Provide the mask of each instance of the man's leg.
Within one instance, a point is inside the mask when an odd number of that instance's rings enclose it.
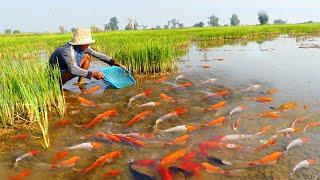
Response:
[[[70,80],[75,77],[72,73],[71,75],[71,72],[65,72],[61,74],[61,87],[63,85]]]
[[[90,65],[91,60],[91,56],[87,54],[86,53],[80,63],[80,67],[83,69],[88,70]],[[85,81],[84,77],[79,77],[78,82],[79,86],[80,85],[85,83]]]

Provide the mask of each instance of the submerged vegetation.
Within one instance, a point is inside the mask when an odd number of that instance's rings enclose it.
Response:
[[[50,147],[48,127],[48,116],[50,111],[57,110],[60,115],[63,115],[65,103],[63,96],[60,91],[58,70],[51,71],[46,63],[49,55],[55,48],[67,42],[71,39],[71,34],[47,34],[45,35],[27,35],[1,36],[0,43],[0,66],[1,70],[0,77],[0,116],[3,126],[11,125],[11,126],[23,123],[38,123],[43,135],[44,140],[43,147]],[[320,33],[320,24],[316,23],[310,24],[299,24],[252,26],[222,27],[194,28],[166,30],[120,31],[103,32],[94,34],[96,43],[91,46],[98,51],[103,52],[125,65],[135,74],[152,74],[166,72],[172,72],[175,68],[175,60],[186,52],[190,43],[195,42],[203,48],[219,45],[230,40],[253,40],[259,38],[273,37],[281,34],[298,35],[304,35]]]
[[[43,135],[43,145],[46,149],[50,146],[49,133],[48,113],[53,110],[57,111],[60,115],[63,115],[64,111],[65,102],[59,86],[59,78],[60,74],[58,69],[50,69],[47,64],[40,60],[22,61],[10,60],[6,59],[1,61],[0,66],[1,71],[0,76],[0,92],[1,96],[0,101],[0,118],[3,125],[19,125],[27,123],[29,125],[35,123],[37,123],[41,130]]]

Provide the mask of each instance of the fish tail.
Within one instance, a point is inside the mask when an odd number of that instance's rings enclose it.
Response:
[[[306,125],[303,131],[303,133],[305,133],[307,129],[307,128],[310,126]]]

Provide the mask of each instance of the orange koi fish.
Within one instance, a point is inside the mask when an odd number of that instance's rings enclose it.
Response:
[[[163,93],[160,93],[160,96],[163,101],[173,103],[177,102],[175,99]]]
[[[27,177],[30,176],[31,172],[31,169],[26,169],[22,171],[21,172],[14,176],[9,176],[9,179],[12,180],[23,180]]]
[[[305,133],[307,129],[307,128],[312,127],[319,127],[320,126],[320,122],[310,122],[312,123],[307,123],[305,127],[303,132]]]
[[[157,129],[157,125],[162,122],[168,119],[175,117],[181,116],[187,112],[187,110],[185,108],[181,107],[179,108],[178,108],[175,110],[157,119],[155,124],[154,129]]]
[[[277,151],[275,152],[274,152],[266,156],[261,159],[255,161],[249,162],[248,163],[249,166],[267,165],[275,164],[283,155],[283,152]]]
[[[129,143],[135,145],[139,147],[145,147],[145,143],[144,142],[139,140],[125,135],[119,134],[114,134],[122,141],[120,142]]]
[[[105,112],[100,114],[97,116],[92,120],[88,123],[84,125],[76,125],[76,127],[79,127],[85,129],[91,128],[101,121],[106,118],[111,118],[115,116],[117,112],[117,110],[115,109],[110,109],[112,110],[105,111]]]
[[[185,156],[186,152],[186,149],[181,149],[179,150],[178,150],[167,155],[163,157],[161,161],[160,160],[160,165],[167,166],[175,162],[181,158]]]
[[[96,92],[100,89],[100,86],[96,85],[97,86],[91,87],[91,88],[84,91],[85,94],[92,94]]]
[[[276,94],[274,93],[278,92],[278,89],[276,88],[272,88],[268,90],[267,90],[266,94],[269,95]]]
[[[161,165],[160,164],[157,168],[157,170],[160,175],[162,180],[173,180],[173,176],[171,172],[170,172],[168,168],[164,167]]]
[[[14,167],[18,167],[18,162],[20,162],[20,161],[29,157],[32,157],[36,155],[40,154],[40,151],[36,150],[32,150],[16,158],[14,165]]]
[[[264,144],[254,150],[257,152],[258,152],[271,146],[277,143],[275,139],[272,138],[267,141],[268,142],[262,143]]]
[[[121,172],[123,172],[119,169],[113,169],[115,170],[111,170],[103,174],[102,177],[105,177],[103,178],[108,177],[115,177],[121,175]]]
[[[177,145],[177,144],[181,145],[186,143],[187,141],[191,136],[187,134],[185,134],[176,138],[172,141],[165,144],[172,145]]]
[[[228,119],[224,116],[221,116],[217,118],[212,120],[208,123],[208,126],[219,126],[226,122],[227,120]]]
[[[154,81],[156,82],[163,82],[167,80],[168,78],[168,76],[164,76],[156,80]]]
[[[28,134],[19,134],[14,136],[13,137],[12,135],[11,140],[16,141],[22,141],[26,140],[30,138],[30,135]]]
[[[56,164],[50,166],[50,169],[65,168],[69,168],[75,166],[75,165],[80,158],[79,156],[74,156],[66,160],[60,162]]]
[[[272,127],[271,125],[267,125],[267,126],[262,127],[259,132],[255,133],[255,135],[260,135],[269,131],[273,128]]]
[[[128,127],[133,125],[133,124],[142,120],[146,118],[146,116],[148,116],[152,114],[154,112],[150,110],[146,110],[148,111],[144,111],[135,116],[129,121],[125,124],[125,127],[128,128]]]
[[[265,118],[269,118],[276,119],[280,118],[280,117],[279,113],[275,111],[270,111],[272,112],[264,112],[259,114],[260,117]]]
[[[213,99],[222,98],[227,96],[231,94],[230,93],[228,90],[222,90],[218,91],[214,93],[204,92],[205,93],[208,95],[204,96],[201,98],[202,100],[207,99]]]
[[[108,153],[103,156],[99,157],[97,160],[87,167],[82,170],[78,171],[82,173],[87,173],[98,167],[102,166],[106,163],[110,163],[114,161],[115,161],[115,159],[119,158],[121,154],[121,152],[119,151],[115,151]]]
[[[205,162],[201,164],[203,165],[202,166],[207,172],[212,173],[224,174],[227,172],[225,171],[219,167],[218,167],[206,162]]]
[[[298,104],[296,102],[290,101],[292,102],[288,102],[282,105],[278,108],[276,109],[279,111],[284,112],[289,110],[294,109],[298,107]]]
[[[193,84],[189,82],[185,82],[187,83],[184,83],[180,85],[175,85],[172,87],[168,89],[170,90],[185,90],[185,89],[190,87],[194,85]]]
[[[85,106],[94,107],[98,105],[93,102],[85,98],[79,96],[77,97],[81,104]]]
[[[158,106],[162,103],[158,102],[150,102],[146,103],[138,106],[141,107],[153,107]]]
[[[193,175],[197,176],[200,175],[200,172],[202,168],[201,164],[195,162],[187,161],[183,161],[182,163],[175,166],[173,168],[178,168],[178,169],[183,171],[184,172],[188,172],[186,173],[190,176],[191,174],[193,177]],[[169,167],[170,170],[172,167]]]
[[[152,91],[154,90],[148,89],[146,90],[145,90],[141,93],[134,96],[129,99],[128,106],[131,106],[132,102],[142,97],[147,97],[152,96],[150,95],[154,92]]]
[[[52,164],[56,164],[57,162],[58,161],[69,155],[69,152],[67,151],[60,151],[58,152],[54,155],[54,156],[52,160]]]
[[[188,161],[195,158],[197,156],[197,152],[193,150],[185,154],[185,156],[183,158],[184,161]]]
[[[60,128],[70,125],[72,122],[68,119],[62,119],[58,121],[54,124],[55,129],[56,128]]]
[[[252,99],[255,100],[257,102],[263,103],[272,102],[272,98],[263,96],[259,96],[261,97],[256,97]]]
[[[215,104],[214,104],[208,108],[206,108],[202,111],[206,112],[211,111],[215,111],[219,109],[224,107],[225,105],[226,107],[227,102],[226,101],[223,101],[219,102]]]
[[[114,134],[110,133],[97,132],[99,133],[97,133],[91,134],[82,136],[82,137],[79,138],[83,140],[85,139],[92,138],[101,138],[111,142],[116,142],[118,143],[122,141]]]

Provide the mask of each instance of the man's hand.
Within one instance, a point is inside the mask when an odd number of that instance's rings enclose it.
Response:
[[[121,64],[119,64],[119,68],[120,67],[123,69],[127,70],[127,67]]]
[[[92,77],[98,80],[100,80],[104,78],[103,74],[100,72],[94,71],[96,72],[92,72]]]

